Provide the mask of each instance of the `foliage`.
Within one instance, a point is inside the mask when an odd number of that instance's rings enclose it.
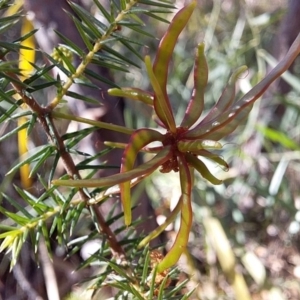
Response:
[[[134,299],[187,299],[189,295],[181,296],[180,292],[187,282],[183,282],[175,287],[170,284],[171,279],[178,278],[177,269],[170,272],[169,268],[175,265],[181,255],[185,253],[193,223],[192,188],[195,181],[194,169],[215,186],[223,182],[212,174],[211,165],[205,165],[208,159],[227,169],[228,165],[218,152],[222,147],[220,140],[226,137],[236,129],[250,113],[254,103],[281,74],[287,70],[300,52],[300,34],[297,38],[287,55],[268,75],[237,101],[235,91],[236,82],[244,71],[242,67],[233,72],[219,99],[206,115],[198,122],[204,110],[205,87],[209,84],[208,70],[203,43],[197,46],[193,78],[194,84],[192,95],[179,126],[167,91],[167,80],[170,61],[179,35],[187,24],[196,6],[196,1],[192,1],[175,15],[160,43],[152,66],[149,55],[145,57],[145,65],[153,92],[130,87],[120,88],[122,82],[113,82],[88,68],[93,63],[110,69],[125,72],[136,65],[135,60],[144,60],[136,47],[142,45],[127,37],[120,28],[127,28],[142,36],[150,36],[143,28],[142,14],[163,22],[164,16],[174,8],[171,1],[111,1],[110,11],[106,10],[98,0],[93,0],[105,23],[99,20],[76,3],[69,2],[75,14],[70,14],[87,48],[82,49],[57,31],[65,44],[55,49],[52,55],[42,53],[49,63],[42,66],[31,63],[35,71],[24,80],[20,76],[22,72],[9,58],[11,53],[17,53],[25,47],[21,42],[35,35],[33,31],[12,42],[1,42],[1,90],[2,108],[1,123],[25,117],[27,121],[1,137],[1,142],[26,128],[28,136],[39,122],[48,139],[48,143],[32,150],[25,159],[13,166],[8,174],[12,174],[26,164],[31,164],[30,177],[37,175],[37,179],[43,189],[43,194],[37,197],[31,192],[16,186],[16,190],[23,203],[4,193],[3,198],[15,208],[15,213],[1,207],[0,212],[11,221],[1,224],[1,251],[7,250],[11,257],[11,268],[15,265],[24,242],[30,240],[36,251],[42,238],[51,254],[51,238],[55,237],[61,245],[72,245],[72,256],[88,241],[101,237],[102,243],[100,250],[83,262],[79,268],[84,268],[94,263],[100,264],[99,273],[93,279],[92,288],[96,291],[101,287],[109,285],[118,289],[120,293],[115,297]],[[82,118],[60,111],[67,95],[89,103],[96,100],[70,91],[71,86],[76,83],[97,88],[86,76],[111,85],[110,94],[143,102],[152,108],[155,122],[162,130],[148,128],[134,129]],[[177,205],[163,224],[143,239],[135,237],[133,229],[141,221],[131,219],[131,187],[159,168],[162,173],[179,172],[181,195]],[[103,128],[124,133],[131,136],[128,144],[106,143],[111,147],[125,147],[120,174],[93,180],[96,170],[89,164],[107,153],[108,149],[94,155],[76,152],[76,144],[98,128]],[[222,268],[237,295],[246,299],[250,297],[242,277],[235,269],[235,262],[232,250],[227,261],[219,243],[215,241],[215,249]],[[180,211],[181,215],[180,226],[174,244],[165,257],[161,257],[155,249],[149,251],[147,244],[173,222]],[[109,216],[104,217],[99,209],[109,195],[120,193],[124,212],[125,226],[114,231],[111,225],[122,217],[122,213],[113,217],[113,208]],[[59,134],[55,120],[64,119],[86,123],[93,126],[74,133]],[[96,228],[85,236],[74,239],[77,224],[88,215]],[[34,93],[50,87],[56,90],[56,95],[48,105],[42,106]],[[220,233],[220,242],[227,239],[215,218],[208,217],[203,224],[207,232]],[[0,32],[7,30],[19,20],[21,14],[17,13],[12,16],[2,17]],[[138,167],[133,167],[139,151],[155,154],[152,158]],[[55,180],[59,159],[63,162],[67,175]],[[57,68],[68,77],[65,81],[51,75],[52,68]],[[135,59],[114,50],[115,43],[120,43]],[[274,140],[274,133],[271,129],[259,128],[265,135]],[[44,172],[40,167],[48,161],[52,161],[49,172]],[[279,138],[285,146],[298,147],[288,139]],[[1,1],[1,10],[9,9],[9,1]],[[81,162],[75,165],[73,153],[83,157]],[[73,64],[74,55],[81,60],[78,66]],[[119,243],[116,236],[121,232],[123,236]],[[57,186],[68,186],[71,188],[58,190]],[[81,174],[80,170],[85,170],[85,179]],[[110,166],[97,165],[98,169]],[[160,142],[153,146],[152,142]]]

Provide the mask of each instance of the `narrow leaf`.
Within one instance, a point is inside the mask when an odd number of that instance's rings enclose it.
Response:
[[[66,95],[74,98],[75,99],[81,100],[88,103],[99,105],[99,100],[94,99],[89,97],[85,95],[74,92],[73,92],[69,90],[70,91],[67,91]]]
[[[140,129],[135,131],[135,132],[131,137],[127,146],[124,151],[120,171],[121,174],[130,171],[134,166],[135,161],[138,154],[141,149],[150,143],[154,141],[160,141],[163,139],[163,135],[158,132],[159,131],[148,129]],[[124,213],[125,224],[130,226],[131,220],[131,207],[130,184],[130,180],[120,184],[121,197]]]
[[[103,45],[102,48],[102,50],[119,59],[119,60],[127,63],[138,68],[140,68],[139,65],[132,60],[131,60],[127,57],[123,55],[117,51],[106,45]]]
[[[206,46],[202,43],[198,45],[195,64],[194,71],[194,88],[193,92],[192,97],[189,103],[182,122],[180,126],[183,127],[190,128],[200,117],[202,113],[204,106],[204,94],[208,79],[208,68],[207,63],[204,52],[204,47]]]
[[[241,74],[247,70],[247,66],[242,66],[236,70],[231,76],[228,83],[221,96],[217,102],[207,115],[199,124],[203,125],[209,122],[227,110],[234,101],[235,99],[235,86],[236,82]]]
[[[201,175],[204,178],[210,182],[215,185],[218,185],[222,183],[222,180],[217,179],[215,176],[213,176],[209,170],[203,162],[192,154],[186,153],[185,155],[187,163],[198,171]]]
[[[116,83],[115,85],[114,81],[108,79],[107,76],[103,76],[98,73],[93,71],[90,69],[86,68],[84,71],[84,73],[94,79],[96,79],[109,85],[110,86],[116,87]]]
[[[175,133],[176,131],[176,126],[173,114],[169,100],[167,94],[163,92],[159,83],[152,69],[151,61],[149,56],[145,56],[145,63],[148,75],[152,86],[154,91],[154,101],[153,99],[154,109],[156,114],[160,120],[165,126],[167,128],[172,132]]]
[[[59,37],[66,45],[62,45],[64,46],[68,46],[69,51],[70,50],[74,53],[82,57],[85,55],[84,51],[77,45],[61,33],[58,31],[54,29],[54,31]]]
[[[48,145],[44,146],[42,146],[34,149],[33,154],[29,153],[30,156],[28,157],[24,160],[15,165],[13,168],[11,168],[7,174],[8,175],[19,169],[22,165],[29,163],[30,163],[43,154],[46,149],[54,146]],[[37,152],[34,153],[34,151],[35,151]]]
[[[142,89],[125,87],[120,89],[116,88],[113,88],[108,90],[108,94],[112,96],[115,96],[127,98],[134,100],[140,101],[144,103],[152,106],[153,104],[153,99],[154,99],[153,95],[149,92],[141,90]]]
[[[177,144],[178,150],[182,152],[193,152],[193,153],[203,149],[220,149],[222,148],[222,144],[219,142],[211,140],[179,140]]]
[[[282,145],[283,147],[288,148],[294,150],[298,150],[300,149],[300,145],[294,140],[290,138],[284,133],[280,131],[266,127],[261,125],[257,125],[258,130],[268,139],[274,142],[276,142]]]
[[[190,231],[191,230],[193,213],[192,211],[191,194],[192,176],[190,172],[189,168],[184,158],[180,157],[179,162],[179,166],[181,189],[182,194],[181,197],[182,201],[181,212],[181,216],[180,227],[174,243],[172,247],[164,258],[157,266],[157,272],[161,273],[176,264],[183,252],[187,245]]]
[[[81,6],[73,2],[69,2],[69,3],[72,8],[80,18],[86,25],[89,29],[94,35],[95,37],[100,38],[102,37],[102,33],[103,35],[107,29],[106,26],[93,16]]]
[[[85,187],[103,187],[110,186],[122,183],[133,179],[139,177],[146,175],[149,175],[165,162],[171,158],[172,154],[170,147],[166,147],[149,161],[134,169],[125,173],[120,173],[110,176],[103,178],[98,179],[78,180],[53,180],[52,183],[54,185],[61,186],[78,187],[76,188]]]
[[[12,130],[6,134],[1,136],[0,138],[0,142],[1,142],[6,139],[10,137],[16,133],[26,128],[27,128],[28,124],[29,126],[29,121],[26,122],[21,124],[19,124],[21,125],[16,128]]]
[[[112,22],[113,20],[113,16],[108,13],[107,11],[102,5],[99,1],[100,0],[93,0],[95,4],[96,5],[103,15],[108,21],[108,22]]]
[[[174,17],[167,31],[161,40],[159,46],[158,50],[153,66],[153,71],[156,77],[162,91],[165,97],[167,97],[167,93],[166,89],[167,81],[168,68],[171,57],[176,43],[179,35],[185,27],[197,4],[196,0],[191,2],[191,3],[181,9]]]
[[[197,125],[195,128],[184,134],[185,137],[190,138],[208,138],[214,140],[218,140],[233,132],[243,119],[248,115],[252,108],[254,102],[261,97],[271,84],[284,72],[288,69],[300,53],[300,34],[299,34],[292,45],[284,59],[261,81],[247,93],[237,102],[233,104],[223,113],[208,123],[201,126]]]
[[[159,226],[154,230],[139,243],[138,248],[141,248],[146,246],[149,242],[155,238],[165,230],[167,226],[173,222],[180,211],[182,206],[182,199],[181,196],[176,206],[170,214],[166,219],[164,223]]]
[[[71,14],[71,18],[72,18],[75,25],[82,39],[90,52],[91,50],[92,52],[93,46],[90,40],[90,37],[88,37],[85,31],[85,29],[84,27],[79,20],[78,20],[73,16]]]
[[[229,167],[225,160],[220,157],[219,155],[208,151],[204,149],[202,150],[201,150],[193,152],[193,154],[197,154],[198,156],[202,156],[207,158],[213,161],[221,166],[222,166],[225,171],[228,171]]]

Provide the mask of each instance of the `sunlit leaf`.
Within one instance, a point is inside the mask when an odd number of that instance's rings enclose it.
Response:
[[[109,176],[101,179],[75,180],[53,180],[52,183],[54,185],[58,185],[74,187],[101,187],[110,186],[122,183],[144,175],[146,174],[150,174],[165,162],[170,159],[171,156],[170,147],[166,147],[161,151],[153,158],[149,161],[132,170],[125,173],[121,173],[114,175]]]
[[[127,146],[124,151],[121,166],[120,173],[131,171],[133,167],[138,154],[141,149],[148,144],[154,141],[160,141],[163,137],[158,131],[149,129],[141,129],[136,131],[131,137]],[[125,224],[128,225],[131,223],[131,210],[130,181],[128,181],[120,184],[121,197],[124,213]]]

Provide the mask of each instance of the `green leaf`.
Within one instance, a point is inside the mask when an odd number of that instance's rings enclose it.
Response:
[[[140,54],[135,48],[131,46],[131,44],[124,39],[120,39],[119,41],[133,54],[135,54],[142,62],[143,60],[142,54],[141,56]],[[143,45],[141,44],[140,44],[141,46]]]
[[[180,227],[178,232],[174,243],[171,248],[162,261],[158,263],[157,268],[157,272],[160,273],[175,265],[184,251],[186,249],[192,225],[193,214],[192,207],[191,195],[192,183],[192,176],[188,165],[184,158],[181,156],[178,162],[179,166],[179,170],[181,190],[181,199],[182,203],[181,210],[181,214]]]
[[[128,24],[124,22],[123,26],[127,27],[133,31],[134,31],[143,36],[146,36],[154,39],[155,37],[155,36],[151,34],[140,28],[140,25],[132,24],[133,23],[128,23]],[[121,25],[120,22],[119,24]]]
[[[168,299],[174,295],[175,297],[176,293],[177,293],[183,290],[184,286],[185,288],[189,281],[189,279],[186,279],[184,280],[177,285],[173,290],[172,288],[172,291],[168,293],[166,293],[165,298],[166,299]],[[176,270],[177,269],[173,270],[176,271]],[[185,297],[181,298],[184,299],[184,298]],[[188,299],[190,298],[185,298]]]
[[[44,162],[56,152],[56,149],[54,147],[50,147],[46,149],[42,155],[38,157],[38,159],[36,163],[31,170],[29,174],[29,177],[32,177],[44,163]]]
[[[22,226],[26,226],[26,224],[30,222],[30,219],[29,219],[18,214],[13,213],[8,211],[6,211],[0,207],[0,212],[2,213],[19,225]]]
[[[156,281],[155,281],[157,274],[157,267],[155,267],[152,272],[151,275],[152,275],[150,287],[149,294],[149,299],[153,299],[154,294],[156,285]]]
[[[50,145],[46,145],[44,146],[38,147],[28,153],[29,157],[28,157],[22,161],[17,164],[12,168],[10,170],[7,174],[7,175],[11,174],[17,170],[22,166],[26,164],[30,163],[34,161],[44,153],[47,149],[47,148],[51,148],[55,146]]]
[[[55,30],[54,31],[60,38],[65,44],[63,46],[67,48],[69,50],[75,54],[81,57],[83,57],[85,56],[85,52],[78,46],[73,42],[61,33],[59,31]]]
[[[135,62],[131,60],[127,57],[121,54],[110,47],[106,46],[108,45],[103,45],[102,50],[103,51],[104,51],[117,58],[129,64],[130,65],[134,66],[138,68],[139,68],[139,65],[135,63]]]
[[[92,126],[93,127],[85,128],[83,129],[78,131],[65,134],[62,137],[63,140],[68,140],[66,146],[70,149],[74,147],[76,145],[84,138],[93,132],[97,129],[96,127]]]
[[[156,14],[149,12],[148,12],[144,14],[146,14],[146,15],[161,22],[163,22],[169,24],[170,22],[164,18],[156,15]]]
[[[209,170],[203,162],[192,154],[186,153],[185,156],[187,163],[198,171],[201,175],[204,178],[213,184],[216,185],[222,184],[222,180],[217,179],[215,176],[213,176]]]
[[[67,91],[66,95],[78,100],[81,100],[88,103],[99,105],[99,100],[95,99],[92,98],[75,92],[69,91]]]
[[[273,129],[260,125],[256,125],[257,129],[268,139],[274,142],[276,142],[282,145],[283,147],[294,150],[298,150],[300,149],[300,145],[290,138],[284,133],[280,131]]]
[[[20,203],[11,197],[3,193],[2,194],[7,201],[14,207],[16,208],[18,212],[20,212],[26,217],[29,219],[35,218],[34,217],[34,216],[28,212],[27,208],[23,207]]]
[[[19,107],[19,106],[22,102],[23,101],[18,101],[18,102],[12,105],[7,111],[5,109],[4,111],[2,107],[0,107],[0,111],[1,110],[3,114],[0,117],[0,123],[2,123],[6,120],[11,118],[10,116],[12,115],[14,111],[16,111]],[[2,91],[0,89],[0,98],[4,93],[2,95]],[[11,99],[10,97],[9,99]]]
[[[107,148],[105,149],[101,151],[100,151],[94,155],[93,155],[88,158],[87,158],[76,165],[76,167],[82,167],[90,165],[88,164],[90,163],[102,156],[110,152],[112,150],[109,148]],[[110,167],[107,165],[105,165],[106,167]],[[104,163],[103,165],[104,166]]]
[[[91,63],[109,69],[125,72],[129,72],[128,69],[128,64],[127,64],[124,62],[114,58],[112,56],[105,54],[101,52],[102,53],[96,53],[91,61]]]
[[[17,52],[21,50],[19,49],[23,49],[32,50],[32,48],[24,46],[25,45],[21,45],[17,43],[8,42],[0,41],[0,47],[5,48],[3,49],[9,50],[13,52]]]
[[[49,185],[50,187],[50,184],[56,173],[57,165],[60,158],[60,154],[61,153],[57,152],[53,160],[53,162],[51,166],[51,168],[49,172],[49,180],[48,178]]]
[[[94,17],[82,7],[74,2],[72,2],[70,1],[69,3],[71,7],[76,13],[80,18],[86,25],[94,35],[97,38],[101,38],[103,34],[105,34],[107,29],[106,25],[105,25],[99,21],[99,20]]]
[[[163,280],[161,284],[160,283],[159,291],[158,295],[157,300],[162,300],[164,299],[163,295],[164,297],[164,294],[167,282],[168,282],[169,278],[168,274]]]
[[[57,53],[58,51],[59,57],[63,62],[66,66],[69,71],[73,74],[76,72],[76,69],[71,58],[66,57],[64,53],[63,52],[59,47],[56,47],[55,50]]]
[[[30,90],[30,84],[39,79],[44,78],[48,81],[52,83],[54,79],[48,74],[55,66],[56,65],[52,65],[52,64],[48,66],[44,65],[42,66],[38,66],[35,64],[31,63],[31,64],[36,71],[34,74],[24,80],[24,83],[28,85],[28,89]],[[58,83],[57,80],[56,82]]]
[[[21,130],[25,128],[27,128],[28,124],[29,126],[29,121],[25,122],[25,123],[10,131],[6,134],[1,136],[0,138],[0,142],[1,142],[10,137],[14,135]]]
[[[299,34],[292,45],[290,49],[282,61],[261,81],[255,86],[238,101],[234,103],[224,112],[212,121],[205,124],[199,124],[194,128],[182,136],[188,138],[205,138],[213,140],[218,140],[226,136],[235,130],[237,127],[245,118],[250,112],[255,101],[260,98],[273,82],[278,78],[288,69],[296,58],[300,53],[300,34]]]
[[[66,76],[71,77],[72,74],[71,73],[68,69],[63,66],[64,65],[60,63],[56,60],[50,55],[46,53],[43,53],[52,64],[53,65],[62,71]],[[29,88],[31,88],[30,86]],[[57,82],[58,84],[58,81]]]
[[[180,10],[174,17],[168,29],[163,37],[160,42],[159,46],[153,66],[153,71],[156,77],[162,91],[167,99],[167,93],[166,89],[167,81],[168,68],[175,45],[177,41],[178,37],[181,32],[185,27],[188,21],[196,6],[196,1],[192,1],[191,3]],[[145,2],[149,2],[149,5],[155,5],[157,2],[147,1]]]
[[[33,29],[33,30],[25,34],[19,38],[16,39],[16,41],[15,39],[13,43],[19,43],[26,40],[32,36],[37,32],[38,32],[38,29]],[[32,48],[27,48],[30,49]]]
[[[5,32],[14,25],[18,22],[21,17],[21,14],[13,14],[15,15],[5,17],[2,15],[0,19],[0,34],[3,34]]]
[[[241,66],[241,67],[234,71],[230,78],[228,83],[223,92],[221,96],[217,102],[214,106],[200,123],[201,124],[203,125],[213,120],[220,115],[225,111],[231,106],[235,99],[235,88],[236,82],[241,74],[247,70],[247,66]]]
[[[160,141],[163,139],[163,135],[158,132],[159,131],[148,129],[140,129],[135,131],[135,132],[131,137],[127,146],[124,151],[120,172],[121,174],[130,171],[134,166],[135,161],[140,150],[147,145],[152,142],[156,141]],[[121,198],[124,214],[125,224],[130,226],[131,220],[131,203],[130,180],[120,184]]]
[[[149,175],[160,166],[165,162],[170,159],[171,155],[172,155],[170,147],[166,147],[159,152],[156,156],[147,162],[132,170],[125,173],[121,173],[113,175],[103,178],[99,179],[77,180],[53,180],[52,183],[54,185],[70,186],[71,187],[102,187],[111,186],[137,178],[142,176]]]
[[[176,126],[174,117],[170,103],[167,94],[162,91],[160,83],[157,79],[152,68],[151,61],[149,56],[145,56],[145,63],[148,75],[152,86],[154,91],[154,98],[153,103],[156,115],[157,115],[159,119],[165,126],[168,129],[173,133],[177,132],[176,131]]]
[[[148,5],[156,7],[168,8],[171,9],[175,8],[175,7],[172,3],[171,1],[161,1],[157,2],[159,1],[145,0],[139,0],[139,3],[142,4]]]
[[[38,91],[39,90],[43,90],[49,87],[56,86],[57,86],[57,81],[51,81],[53,82],[48,82],[36,85],[32,85],[28,90],[27,88],[27,91],[34,92]]]
[[[120,89],[117,88],[113,88],[108,90],[108,94],[114,96],[128,98],[133,100],[137,100],[149,105],[153,106],[153,101],[154,97],[153,96],[150,92],[144,91],[140,89],[136,88],[129,88],[125,87]]]
[[[148,271],[150,263],[150,252],[148,247],[145,247],[144,251],[143,252],[142,257],[145,257],[143,264],[143,269],[141,279],[140,285],[143,286],[145,284],[146,284],[148,273]]]
[[[82,39],[87,47],[89,51],[92,51],[93,47],[93,45],[90,40],[90,37],[87,36],[85,28],[81,23],[80,21],[70,14],[69,14],[73,20],[74,23]]]
[[[34,127],[37,121],[37,115],[35,113],[31,113],[31,117],[29,121],[29,123],[27,129],[27,133],[26,133],[28,137],[31,134]]]
[[[99,82],[103,82],[109,85],[109,86],[116,87],[118,86],[114,83],[115,82],[109,79],[105,76],[100,75],[100,74],[95,72],[90,69],[86,68],[84,71],[84,73],[92,78],[101,81]]]
[[[102,14],[110,23],[113,22],[114,19],[112,15],[107,12],[106,10],[99,1],[100,0],[93,0],[94,3],[98,8],[101,12]]]
[[[194,69],[194,88],[192,96],[187,108],[182,122],[180,126],[183,127],[190,128],[200,117],[202,113],[204,106],[204,94],[208,79],[208,69],[207,62],[205,56],[204,49],[205,45],[202,43],[198,45],[195,64]]]
[[[76,226],[81,215],[83,210],[86,206],[86,203],[84,202],[82,202],[78,205],[77,205],[73,212],[70,227],[70,236],[72,236],[74,231],[75,226]]]

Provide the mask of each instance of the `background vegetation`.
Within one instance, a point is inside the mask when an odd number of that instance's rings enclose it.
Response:
[[[102,287],[95,298],[141,299],[143,293],[157,294],[160,299],[182,298],[188,291],[195,290],[190,299],[235,299],[238,287],[233,284],[223,262],[235,257],[235,272],[244,276],[252,299],[298,299],[300,295],[299,279],[300,275],[299,235],[300,223],[299,129],[299,61],[293,66],[294,75],[286,74],[285,82],[278,82],[254,107],[245,125],[237,129],[225,143],[221,154],[231,167],[227,173],[215,167],[216,176],[225,180],[222,186],[213,186],[198,178],[193,193],[194,224],[189,243],[189,253],[183,256],[177,271],[172,273],[169,287],[159,293],[162,282],[146,284],[146,278],[150,272],[149,261],[153,261],[147,249],[136,252],[135,224],[129,229],[122,227],[121,214],[112,214],[119,209],[116,203],[105,215],[106,222],[112,227],[126,252],[134,274],[141,281],[132,283],[127,266],[120,266],[112,262],[108,242],[95,228],[99,222],[93,210],[89,211],[74,189],[48,189],[48,181],[65,173],[53,146],[55,139],[49,142],[40,127],[36,126],[36,116],[14,99],[15,89],[11,88],[12,75],[7,76],[7,70],[17,74],[17,62],[20,48],[17,41],[13,47],[1,42],[2,56],[8,52],[9,63],[1,62],[1,153],[2,167],[1,238],[8,236],[4,233],[19,227],[26,228],[17,241],[11,243],[13,252],[1,255],[1,290],[3,299],[30,299],[36,297],[55,299],[49,283],[54,276],[48,272],[55,271],[61,297],[88,299],[95,290]],[[232,69],[245,64],[249,67],[248,75],[237,82],[242,94],[261,79],[273,63],[273,56],[280,58],[283,51],[283,37],[287,38],[287,1],[277,2],[216,0],[212,1],[199,1],[199,6],[177,44],[170,72],[168,91],[179,120],[183,117],[192,86],[192,72],[195,45],[204,39],[210,73],[205,103],[207,111],[218,99]],[[154,55],[158,40],[123,25],[120,34],[137,44],[111,43],[116,53],[138,65],[114,63],[116,69],[109,65],[113,80],[117,85],[145,88],[149,85],[142,62],[137,56]],[[102,165],[107,150],[91,152],[77,148],[77,144],[98,126],[88,129],[79,127],[66,133],[67,123],[57,117],[55,123],[75,163],[91,177],[96,172],[89,162],[100,157],[96,164],[98,169],[111,171],[119,162]],[[168,213],[180,193],[176,176],[157,173],[136,189],[136,203],[145,187],[158,220]],[[29,132],[30,161],[34,187],[25,188],[17,167],[17,141],[14,129],[23,126],[15,121],[26,116],[26,127]],[[49,67],[49,77],[39,72],[36,83],[30,76],[27,82],[33,90],[27,89],[28,95],[32,94],[44,106],[60,89],[60,78],[54,76]],[[127,101],[124,112],[126,125],[131,128],[153,125],[148,110],[140,104]],[[22,23],[18,17],[2,21],[1,33],[10,44],[21,36]],[[158,39],[162,36],[167,25],[148,14],[138,14],[147,25],[143,30]],[[35,70],[41,70],[46,57],[50,66],[59,64],[41,51],[37,51]],[[178,225],[176,221],[174,225],[165,235],[163,242],[173,239]],[[9,274],[9,266],[19,252],[20,260]],[[87,3],[91,13],[96,14],[96,1]],[[164,19],[171,19],[172,13],[155,13]],[[60,112],[65,113],[73,109],[64,104]],[[171,11],[171,9],[154,5],[156,10]],[[109,287],[117,287],[119,292],[115,296]],[[182,7],[185,1],[176,1],[176,7]],[[152,7],[150,1],[143,1],[146,8]],[[88,191],[92,197],[102,191]],[[52,261],[48,259],[47,250],[52,253]],[[34,261],[39,257],[41,269]],[[1,15],[8,17],[6,7]],[[121,72],[119,68],[126,68],[128,72]],[[1,1],[3,5],[14,1]],[[88,139],[86,143],[97,143]],[[7,30],[6,24],[13,25]],[[86,151],[90,156],[81,154]],[[298,32],[299,28],[290,29]]]

